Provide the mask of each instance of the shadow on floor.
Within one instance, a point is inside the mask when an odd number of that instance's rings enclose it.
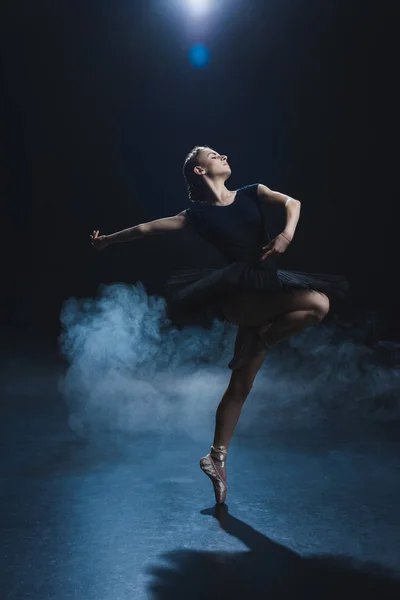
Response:
[[[203,510],[201,514],[215,517],[225,531],[243,542],[251,551],[238,553],[222,552],[200,552],[188,550],[179,550],[163,554],[161,558],[169,563],[169,567],[153,567],[149,572],[153,579],[149,589],[151,600],[177,600],[182,598],[220,600],[252,600],[256,599],[281,600],[340,600],[361,598],[371,600],[398,600],[400,596],[400,576],[383,565],[371,563],[361,563],[347,556],[311,556],[304,558],[293,551],[273,541],[242,521],[229,514],[227,505],[217,506]]]

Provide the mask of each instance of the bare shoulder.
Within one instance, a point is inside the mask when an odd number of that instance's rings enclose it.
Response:
[[[257,189],[257,194],[261,201],[271,204],[277,204],[285,206],[290,202],[300,202],[284,193],[273,190],[264,184],[259,183]]]
[[[176,215],[176,216],[181,218],[182,219],[184,228],[187,228],[191,226],[192,225],[192,221],[188,214],[189,209],[185,209]]]
[[[259,183],[257,186],[257,195],[260,197],[268,197],[272,192],[272,190],[267,186],[265,184]]]

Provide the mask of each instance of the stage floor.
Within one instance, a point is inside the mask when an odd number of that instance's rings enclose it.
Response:
[[[237,598],[300,599],[376,598],[380,600],[400,598],[400,440],[393,426],[366,429],[337,436],[319,431],[295,434],[282,432],[266,437],[234,436],[228,458],[228,493],[226,505],[216,507],[211,483],[199,468],[199,458],[208,452],[210,439],[200,443],[182,435],[122,434],[102,432],[87,438],[77,436],[68,426],[68,411],[57,388],[58,372],[48,364],[16,377],[17,367],[2,377],[1,528],[1,597],[7,600],[111,600]]]

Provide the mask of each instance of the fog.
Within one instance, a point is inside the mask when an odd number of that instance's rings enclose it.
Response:
[[[213,433],[216,408],[232,373],[227,366],[232,356],[237,327],[214,319],[211,329],[198,326],[175,327],[167,316],[165,299],[161,296],[148,295],[142,281],[133,286],[121,283],[101,286],[96,298],[77,299],[72,297],[64,303],[61,311],[62,333],[59,339],[61,352],[69,366],[58,384],[69,408],[69,424],[76,433],[83,435],[95,431],[156,432],[184,432],[196,440]],[[269,351],[244,406],[236,433],[262,435],[272,429],[314,428],[324,423],[345,420],[384,422],[400,420],[399,402],[400,372],[383,360],[376,350],[360,341],[371,315],[365,315],[365,321],[347,330],[330,319],[282,342]]]

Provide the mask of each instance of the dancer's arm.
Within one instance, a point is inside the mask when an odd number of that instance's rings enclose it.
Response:
[[[178,231],[189,226],[190,223],[185,210],[175,216],[163,218],[144,223],[107,235],[99,236],[99,231],[94,231],[90,238],[93,246],[100,250],[111,244],[116,243],[126,242],[142,238],[144,236]]]
[[[272,190],[263,184],[259,184],[257,190],[258,197],[264,202],[272,204],[279,204],[285,207],[286,211],[286,223],[284,231],[282,233],[290,241],[292,240],[296,229],[300,214],[301,207],[301,203],[300,201],[282,193]]]

